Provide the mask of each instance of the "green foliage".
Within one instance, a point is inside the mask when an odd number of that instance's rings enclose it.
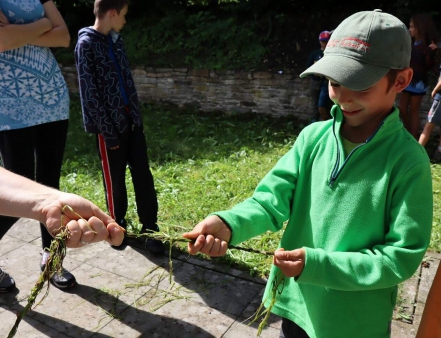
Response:
[[[368,2],[351,2],[324,0],[310,1],[280,0],[185,0],[177,2],[173,0],[157,0],[151,1],[131,0],[126,26],[122,32],[131,65],[150,66],[224,69],[264,69],[275,70],[288,69],[303,70],[310,51],[319,47],[317,37],[320,31],[334,29],[343,19],[357,11],[379,8],[397,16],[407,24],[412,14],[424,12],[431,14],[436,23],[441,19],[437,3],[433,0],[398,0],[387,2],[376,0]],[[78,29],[92,25],[94,21],[92,10],[94,0],[57,0],[56,2],[70,30],[72,41],[71,49],[56,49],[55,54],[61,64],[74,64],[73,49],[76,42]]]
[[[256,22],[252,21],[246,22],[240,22],[237,17],[218,17],[208,11],[200,11],[193,14],[183,11],[178,11],[161,19],[155,24],[146,24],[144,19],[139,19],[126,27],[124,38],[129,58],[132,64],[143,64],[167,67],[181,67],[223,69],[245,68],[250,69],[260,65],[267,50],[263,45],[265,38],[260,36],[256,33]]]

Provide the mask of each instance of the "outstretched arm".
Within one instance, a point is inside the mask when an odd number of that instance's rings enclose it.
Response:
[[[61,225],[61,221],[63,218],[63,226],[67,227],[71,235],[65,244],[69,247],[80,247],[82,242],[96,242],[104,240],[113,245],[121,245],[124,236],[124,232],[115,222],[112,218],[91,202],[77,195],[62,192],[42,185],[23,177],[10,172],[0,166],[0,214],[10,216],[31,218],[37,220],[46,225],[49,233],[54,234],[59,232]],[[67,210],[63,211],[65,205],[69,206],[76,212],[74,213]],[[62,218],[62,214],[66,215]]]

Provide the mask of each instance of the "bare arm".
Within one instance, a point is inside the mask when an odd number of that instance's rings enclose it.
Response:
[[[60,231],[61,220],[69,230],[70,236],[66,243],[68,247],[77,247],[82,246],[81,241],[90,242],[96,242],[104,240],[114,245],[120,245],[124,236],[124,230],[117,225],[113,219],[91,202],[77,195],[66,193],[44,186],[33,181],[8,171],[0,166],[0,214],[9,216],[30,218],[35,219],[45,224],[50,234],[55,234]],[[70,212],[64,212],[62,207],[69,205],[77,214]],[[85,220],[91,226],[95,233],[91,232],[87,226]],[[62,219],[62,214],[65,215]]]
[[[47,1],[43,6],[45,13],[45,17],[51,21],[53,28],[50,30],[30,41],[29,43],[37,46],[48,47],[68,47],[70,43],[70,37],[68,29],[62,17],[53,1]]]
[[[30,42],[38,37],[43,34],[51,30],[53,26],[51,22],[48,18],[43,18],[32,23],[26,24],[21,25],[9,24],[5,16],[0,12],[0,52],[2,52],[15,49],[30,43]]]
[[[434,88],[431,94],[432,98],[434,97],[437,92],[441,90],[441,76],[440,76],[437,83]]]

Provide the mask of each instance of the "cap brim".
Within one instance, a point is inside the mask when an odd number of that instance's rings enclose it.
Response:
[[[309,75],[319,74],[330,79],[351,90],[358,91],[364,90],[372,86],[382,78],[389,70],[389,68],[363,63],[348,57],[341,55],[325,55],[324,57],[300,74],[300,78]]]

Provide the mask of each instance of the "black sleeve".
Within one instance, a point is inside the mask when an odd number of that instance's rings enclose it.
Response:
[[[41,4],[43,4],[47,2],[48,1],[50,0],[40,0]]]

